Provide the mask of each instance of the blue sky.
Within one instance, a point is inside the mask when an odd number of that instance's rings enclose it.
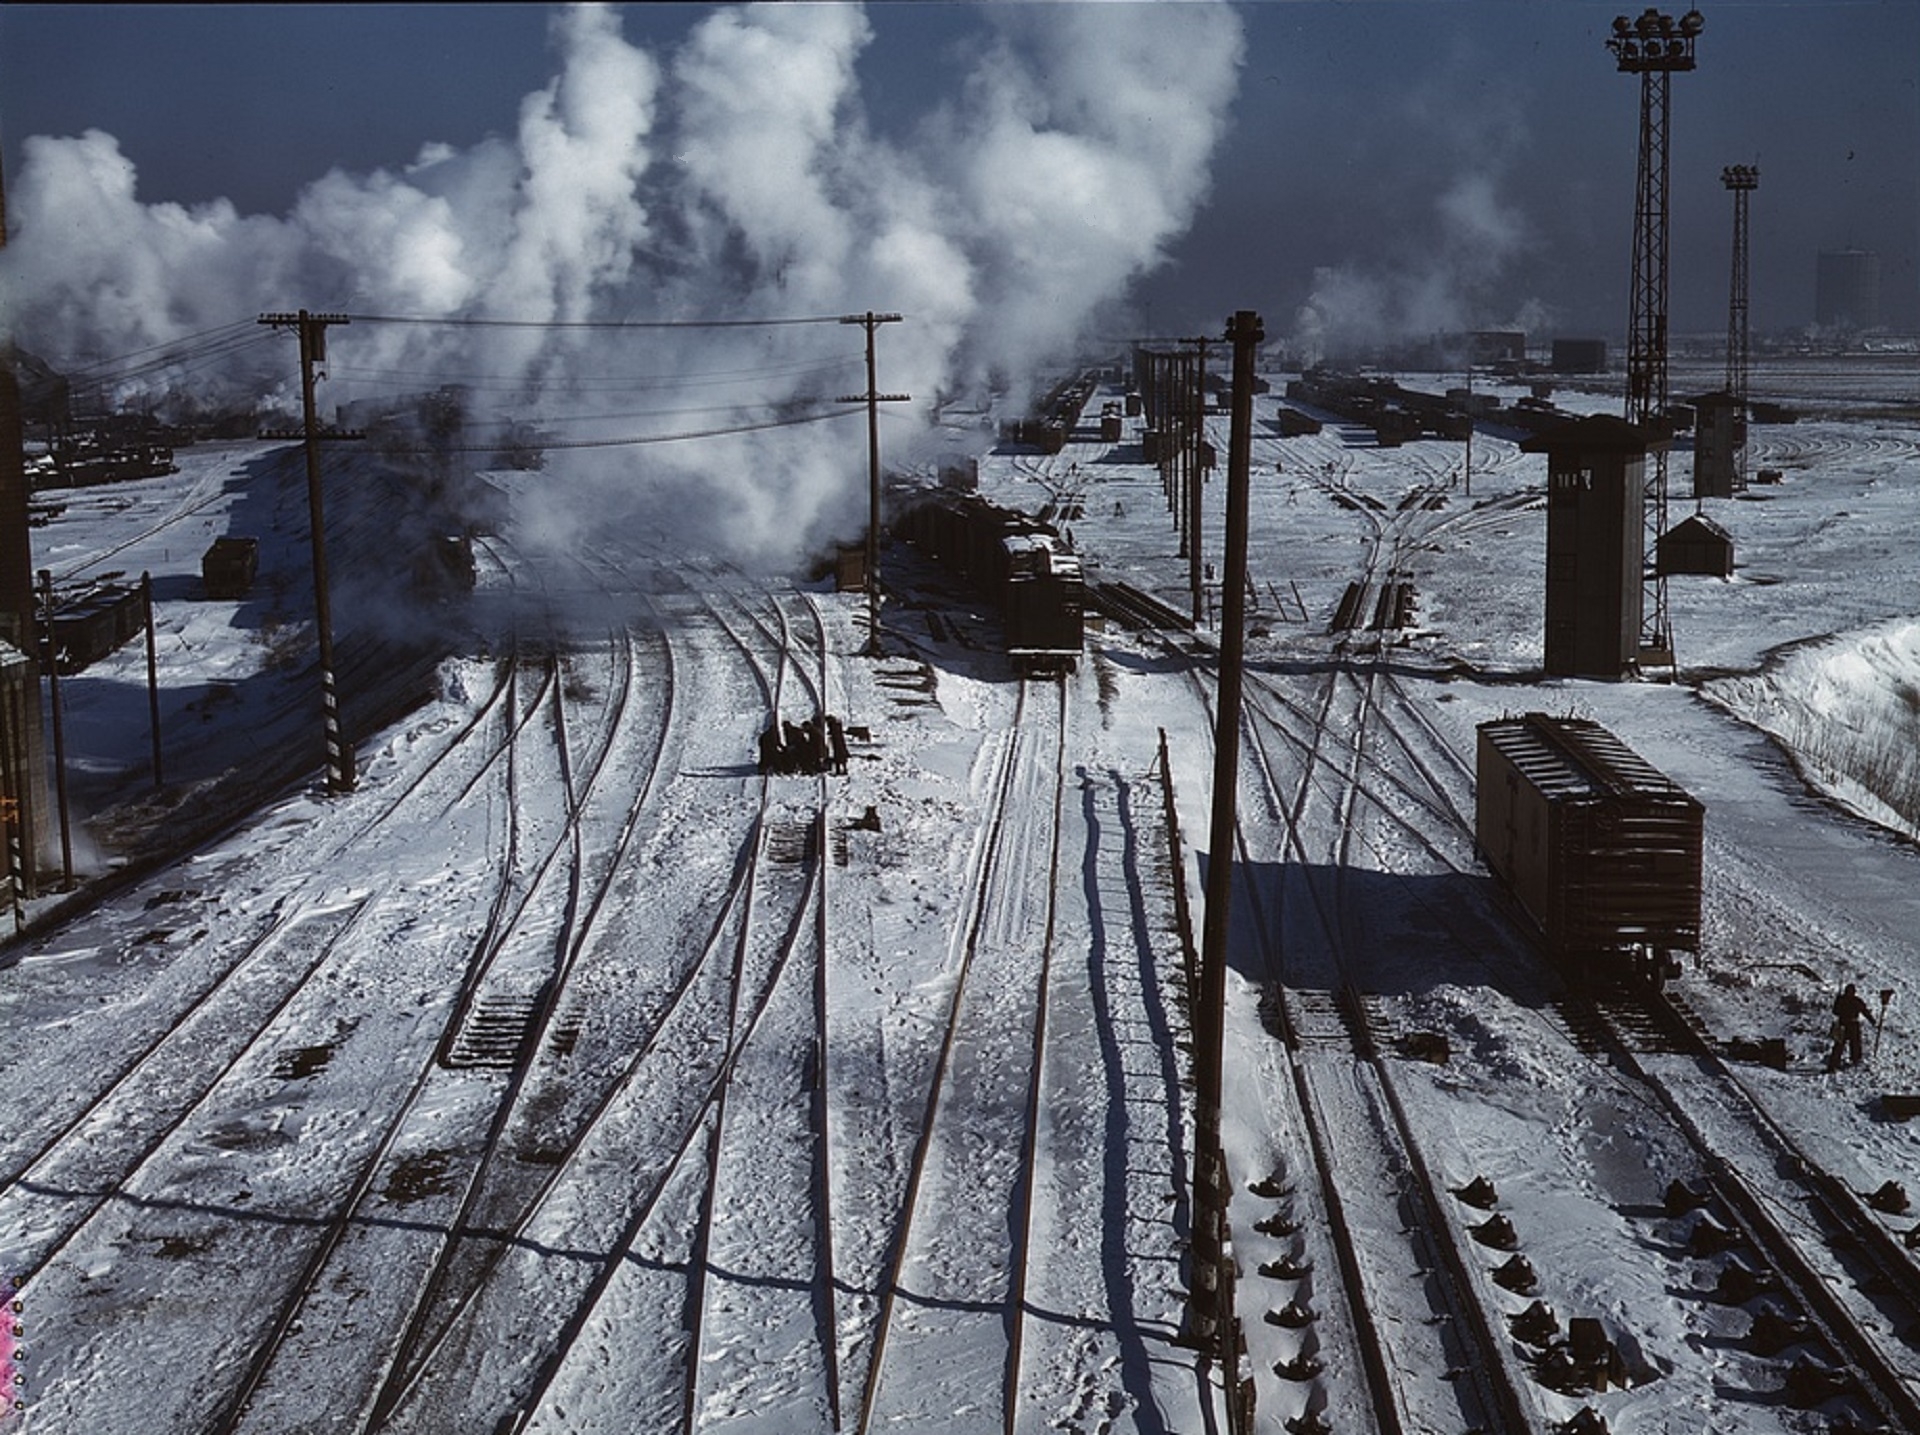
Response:
[[[1416,329],[1434,312],[1462,312],[1487,325],[1529,318],[1558,332],[1620,332],[1625,324],[1638,81],[1617,73],[1603,41],[1620,4],[1559,0],[1271,0],[1239,7],[1247,48],[1204,200],[1165,264],[1134,286],[1142,324],[1177,333],[1244,307],[1262,310],[1270,333],[1285,332],[1308,303],[1372,305]],[[244,214],[285,214],[304,186],[336,167],[355,174],[406,166],[428,140],[463,148],[514,129],[521,99],[554,74],[546,7],[514,5],[8,5],[0,7],[0,129],[10,192],[20,175],[24,137],[106,130],[138,168],[140,201],[197,204],[225,196]],[[1899,0],[1723,0],[1705,5],[1699,71],[1673,80],[1673,319],[1678,332],[1724,328],[1731,204],[1718,179],[1724,165],[1759,162],[1763,179],[1753,204],[1755,326],[1798,328],[1811,320],[1817,250],[1860,246],[1881,252],[1888,318],[1920,328],[1920,4]],[[971,8],[934,1],[870,6],[873,37],[859,57],[860,104],[872,130],[909,134],[985,40]],[[665,57],[714,6],[642,5],[622,12],[625,38]],[[1422,299],[1445,288],[1461,302],[1433,309]],[[1179,56],[1168,56],[1167,84],[1180,85]],[[1123,214],[1139,197],[1111,195]]]

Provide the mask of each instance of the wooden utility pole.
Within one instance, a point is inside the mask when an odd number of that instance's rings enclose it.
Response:
[[[53,574],[44,568],[40,573],[44,611],[42,626],[44,663],[47,676],[54,748],[54,775],[62,857],[62,891],[70,891],[73,886],[73,862],[69,807],[66,778],[63,713],[58,671],[58,657],[55,647]]]
[[[1194,626],[1200,629],[1206,617],[1205,570],[1202,548],[1204,487],[1205,483],[1205,392],[1208,339],[1204,337],[1189,341],[1197,348],[1192,365],[1192,379],[1185,401],[1191,406],[1191,431],[1184,436],[1188,477],[1187,512],[1189,575]]]
[[[17,649],[25,660],[24,698],[7,706],[8,730],[0,734],[0,801],[9,813],[10,850],[16,851],[20,900],[37,895],[37,867],[47,803],[45,724],[40,695],[38,618],[30,537],[29,490],[23,451],[24,427],[13,340],[0,335],[0,639]],[[6,245],[4,181],[0,178],[0,249]]]
[[[143,572],[141,582],[143,603],[149,695],[150,730],[153,782],[156,790],[164,786],[161,733],[161,716],[157,674],[157,639],[154,613],[153,586],[150,572]]]
[[[1234,349],[1220,641],[1220,674],[1216,712],[1212,815],[1206,880],[1199,997],[1194,1014],[1196,1081],[1196,1229],[1194,1243],[1194,1332],[1202,1348],[1220,1361],[1226,1385],[1229,1432],[1239,1435],[1252,1429],[1251,1388],[1240,1377],[1241,1332],[1235,1308],[1235,1274],[1228,1216],[1230,1189],[1221,1142],[1225,980],[1237,814],[1236,802],[1243,682],[1253,383],[1256,351],[1265,334],[1261,320],[1254,311],[1237,311],[1225,334]]]
[[[257,322],[277,328],[295,327],[299,337],[302,378],[303,426],[323,703],[323,716],[328,792],[335,795],[352,791],[356,781],[354,751],[342,734],[335,675],[329,577],[327,569],[319,453],[319,433],[315,405],[315,366],[325,362],[325,333],[328,325],[349,323],[344,314],[315,315],[301,309],[297,314],[263,314]]]
[[[864,580],[868,596],[869,636],[866,652],[874,657],[882,652],[879,610],[879,546],[881,475],[878,427],[878,405],[883,402],[907,402],[911,396],[904,394],[880,394],[877,389],[875,333],[879,325],[903,320],[901,314],[867,311],[863,314],[843,316],[839,322],[865,328],[866,394],[840,397],[837,402],[863,402],[867,405],[869,461],[869,520],[866,543]]]

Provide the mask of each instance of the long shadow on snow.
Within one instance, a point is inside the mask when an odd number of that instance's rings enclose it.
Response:
[[[1123,1092],[1127,1076],[1123,1041],[1118,1034],[1110,985],[1131,965],[1159,1061],[1158,1079],[1163,1092],[1166,1125],[1159,1148],[1171,1154],[1182,1150],[1178,1064],[1169,1018],[1161,999],[1160,978],[1145,902],[1131,785],[1116,771],[1104,775],[1114,786],[1118,826],[1129,905],[1110,922],[1098,881],[1098,855],[1105,833],[1095,801],[1099,780],[1082,770],[1082,803],[1088,838],[1081,877],[1091,926],[1087,965],[1107,1091]],[[1102,1261],[1113,1328],[1121,1346],[1121,1384],[1132,1397],[1141,1435],[1167,1431],[1153,1395],[1153,1358],[1143,1338],[1144,1328],[1137,1318],[1135,1285],[1127,1243],[1130,1116],[1125,1100],[1111,1100],[1107,1107],[1104,1180],[1101,1205]],[[1172,1173],[1176,1197],[1173,1219],[1177,1232],[1190,1230],[1190,1204],[1182,1163],[1174,1161]]]
[[[1350,981],[1372,995],[1419,996],[1444,988],[1486,987],[1525,1007],[1546,1007],[1560,983],[1529,931],[1519,926],[1499,885],[1489,876],[1455,873],[1411,875],[1321,864],[1236,861],[1233,872],[1233,912],[1226,952],[1228,968],[1256,986],[1282,982],[1291,987],[1336,989]],[[1204,878],[1209,855],[1196,854]]]

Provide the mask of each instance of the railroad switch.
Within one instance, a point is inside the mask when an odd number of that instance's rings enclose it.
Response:
[[[1510,1318],[1509,1327],[1515,1338],[1524,1344],[1543,1349],[1558,1336],[1560,1327],[1554,1312],[1544,1301],[1535,1300],[1525,1310]]]
[[[1664,1208],[1668,1216],[1677,1217],[1702,1208],[1711,1203],[1711,1193],[1695,1185],[1676,1179],[1667,1188],[1664,1199]]]
[[[1480,1225],[1469,1227],[1470,1234],[1480,1243],[1498,1250],[1512,1251],[1517,1249],[1519,1241],[1511,1221],[1504,1214],[1496,1214]]]
[[[1267,1323],[1290,1329],[1300,1329],[1314,1322],[1317,1318],[1314,1313],[1295,1300],[1291,1300],[1283,1308],[1268,1311],[1265,1317]]]
[[[1737,1247],[1743,1243],[1740,1235],[1715,1221],[1710,1215],[1703,1214],[1693,1227],[1689,1239],[1689,1252],[1695,1256],[1702,1257],[1720,1254]]]
[[[1311,1264],[1302,1260],[1298,1257],[1290,1254],[1278,1260],[1262,1263],[1258,1268],[1259,1274],[1263,1277],[1271,1279],[1292,1280],[1300,1279],[1310,1272]]]
[[[1754,1317],[1744,1344],[1751,1353],[1766,1358],[1777,1356],[1794,1346],[1814,1339],[1817,1335],[1810,1321],[1802,1319],[1792,1319],[1769,1307],[1760,1311]]]
[[[1726,1304],[1743,1305],[1761,1295],[1775,1290],[1778,1285],[1777,1279],[1769,1272],[1759,1272],[1735,1258],[1722,1269],[1714,1291],[1716,1298]]]
[[[1790,1404],[1799,1409],[1812,1409],[1848,1392],[1852,1387],[1852,1380],[1845,1371],[1803,1358],[1795,1361],[1784,1380],[1783,1393]]]
[[[1887,1180],[1880,1188],[1864,1198],[1871,1209],[1887,1214],[1897,1215],[1906,1213],[1910,1207],[1910,1200],[1904,1186],[1893,1180]]]
[[[1464,1186],[1453,1191],[1454,1195],[1465,1204],[1483,1210],[1491,1210],[1498,1202],[1498,1196],[1493,1183],[1481,1174]]]
[[[1529,1294],[1537,1288],[1537,1276],[1529,1261],[1522,1255],[1516,1254],[1494,1271],[1492,1277],[1495,1283],[1518,1294]]]

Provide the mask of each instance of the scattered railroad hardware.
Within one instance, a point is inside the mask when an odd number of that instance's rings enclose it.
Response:
[[[907,510],[896,529],[902,537],[965,581],[998,607],[1004,624],[1006,652],[1021,676],[1073,671],[1083,647],[1086,592],[1081,563],[1050,524],[1000,508],[973,495],[930,494]]]
[[[215,539],[202,556],[202,574],[204,591],[209,598],[238,599],[248,596],[257,573],[259,545],[258,538],[229,535]]]
[[[1478,725],[1476,841],[1480,854],[1531,919],[1551,959],[1578,983],[1657,986],[1675,971],[1675,953],[1699,949],[1702,893],[1703,805],[1593,721],[1533,713]]]
[[[798,724],[776,718],[768,723],[758,739],[757,768],[762,775],[845,775],[849,756],[847,740],[848,730],[836,714],[813,716]]]

